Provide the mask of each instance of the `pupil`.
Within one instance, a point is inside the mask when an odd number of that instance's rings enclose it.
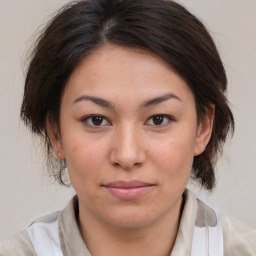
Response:
[[[94,116],[93,118],[92,116],[92,121],[94,125],[100,125],[102,123],[103,119],[101,116]]]
[[[157,125],[161,125],[163,121],[163,116],[155,116],[153,119],[154,124]]]

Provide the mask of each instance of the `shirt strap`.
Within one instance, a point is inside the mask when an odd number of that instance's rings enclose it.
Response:
[[[223,236],[221,222],[217,211],[208,206],[197,198],[197,214],[194,229],[193,236],[192,249],[191,256],[223,256]]]
[[[58,212],[51,214],[44,217],[35,221],[27,228],[27,232],[33,245],[36,252],[37,256],[63,256],[63,254],[61,249],[59,236],[58,229]]]

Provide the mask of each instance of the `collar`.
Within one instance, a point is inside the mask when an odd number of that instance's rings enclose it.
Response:
[[[78,199],[76,195],[69,203],[65,209],[60,212],[59,219],[59,233],[61,246],[64,256],[79,255],[92,256],[88,250],[81,236],[76,218],[78,211]],[[181,216],[179,228],[174,246],[172,252],[170,256],[190,255],[192,246],[193,232],[196,215],[197,208],[197,204],[195,196],[188,190],[186,189],[184,193],[185,200],[184,208]]]

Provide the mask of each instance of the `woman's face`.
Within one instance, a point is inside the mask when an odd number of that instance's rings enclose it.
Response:
[[[60,136],[54,133],[54,129],[48,129],[54,149],[59,152],[59,156],[65,157],[72,185],[77,193],[79,200],[80,213],[97,219],[111,225],[122,227],[142,227],[160,219],[164,216],[172,213],[180,208],[182,195],[190,175],[194,155],[200,154],[204,149],[209,139],[211,131],[211,121],[205,121],[198,127],[194,98],[192,93],[185,81],[162,60],[158,56],[143,50],[108,45],[103,47],[84,59],[71,75],[67,83],[61,100],[60,119]]]

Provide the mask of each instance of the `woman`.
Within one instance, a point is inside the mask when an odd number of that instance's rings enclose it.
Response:
[[[213,190],[215,183],[214,164],[228,133],[234,129],[234,120],[225,95],[227,84],[225,71],[213,41],[205,28],[199,20],[180,5],[172,1],[156,0],[86,0],[65,6],[50,22],[40,37],[33,53],[27,74],[21,116],[32,132],[41,136],[44,140],[48,151],[49,167],[57,169],[56,179],[65,184],[65,172],[67,168],[70,181],[77,195],[64,210],[35,221],[28,228],[0,247],[0,255],[164,255],[256,255],[256,232],[225,215],[221,214],[197,199],[185,188],[190,175],[206,190]]]

